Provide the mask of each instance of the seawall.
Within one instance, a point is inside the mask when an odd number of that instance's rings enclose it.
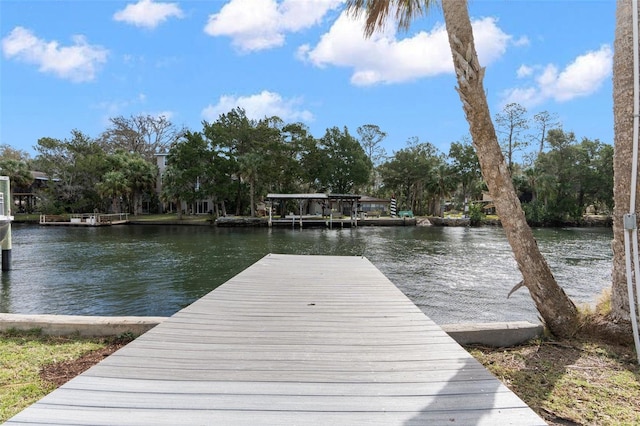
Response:
[[[64,336],[100,337],[115,336],[126,333],[130,333],[137,336],[142,334],[164,321],[168,317],[144,317],[132,316],[114,317],[92,316],[50,315],[28,315],[0,313],[0,333],[12,330],[25,331],[40,329],[43,335]],[[495,347],[507,347],[517,345],[542,335],[544,330],[542,325],[523,321],[513,322],[447,324],[441,325],[442,329],[461,345],[478,344]]]

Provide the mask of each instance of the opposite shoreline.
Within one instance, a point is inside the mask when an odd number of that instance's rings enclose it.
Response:
[[[196,226],[221,227],[231,228],[236,227],[269,227],[268,218],[262,217],[227,216],[214,219],[209,216],[187,216],[179,220],[175,217],[169,218],[159,218],[155,215],[151,215],[152,219],[146,215],[131,217],[126,224],[131,225]],[[358,219],[358,226],[424,226],[447,227],[462,227],[503,226],[498,218],[485,218],[472,226],[470,218],[457,217],[418,216],[409,218],[371,217],[373,218]],[[551,224],[529,223],[532,227],[554,228],[575,227],[585,228],[596,227],[612,227],[612,217],[603,215],[584,215],[581,221],[555,222]],[[12,223],[17,224],[40,225],[39,219],[17,215]],[[316,227],[323,226],[330,227],[327,219],[304,222],[305,227]],[[350,227],[349,219],[336,220],[334,228]],[[286,227],[297,226],[290,221],[278,221],[273,227]]]

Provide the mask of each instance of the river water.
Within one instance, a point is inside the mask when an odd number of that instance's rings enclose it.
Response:
[[[495,227],[472,228],[434,227],[366,227],[338,230],[316,229],[237,229],[190,226],[125,225],[99,228],[47,227],[13,224],[12,270],[1,274],[0,312],[29,314],[116,315],[168,316],[196,300],[269,253],[365,256],[430,317],[438,323],[480,322],[524,320],[537,322],[537,312],[526,289],[519,290],[507,299],[508,292],[521,278],[502,229]],[[604,289],[610,286],[612,230],[600,228],[535,229],[538,243],[559,283],[576,303],[593,303]],[[299,281],[290,285],[305,285]]]

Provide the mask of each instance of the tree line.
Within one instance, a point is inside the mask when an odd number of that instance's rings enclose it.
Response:
[[[212,212],[216,214],[255,215],[256,204],[268,193],[330,192],[335,193],[360,193],[386,199],[396,197],[400,209],[411,210],[418,215],[442,215],[445,209],[463,211],[465,204],[480,199],[487,189],[474,148],[467,137],[451,143],[448,152],[442,152],[434,145],[414,137],[406,142],[406,146],[388,155],[382,145],[388,135],[378,126],[371,124],[360,126],[354,135],[346,128],[330,127],[321,138],[314,138],[302,123],[286,123],[277,117],[250,120],[243,109],[235,108],[197,131],[178,128],[164,117],[139,116],[112,118],[110,126],[96,139],[74,129],[69,139],[42,138],[37,141],[35,159],[6,145],[0,151],[2,173],[9,175],[15,188],[27,187],[32,181],[30,170],[41,171],[52,180],[39,191],[39,210],[46,213],[106,211],[138,214],[144,211],[159,212],[161,202],[190,206],[202,199],[213,200]],[[529,222],[540,226],[580,221],[587,208],[596,213],[610,213],[613,207],[613,147],[585,137],[578,141],[574,133],[564,131],[553,115],[545,112],[529,117],[525,108],[517,104],[509,104],[495,116],[513,181]],[[162,177],[162,191],[157,193],[158,170],[156,156],[159,152],[166,154],[166,169]],[[471,216],[483,213],[471,207]]]

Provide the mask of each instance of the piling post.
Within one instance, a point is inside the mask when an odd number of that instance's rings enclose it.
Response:
[[[0,176],[0,235],[1,259],[2,263],[1,268],[2,271],[9,271],[11,263],[11,250],[12,246],[11,241],[11,221],[13,220],[13,216],[11,216],[11,207],[10,182],[8,176]]]
[[[12,247],[11,232],[11,226],[9,222],[5,237],[2,241],[1,246],[1,268],[2,272],[11,270],[11,251]]]

